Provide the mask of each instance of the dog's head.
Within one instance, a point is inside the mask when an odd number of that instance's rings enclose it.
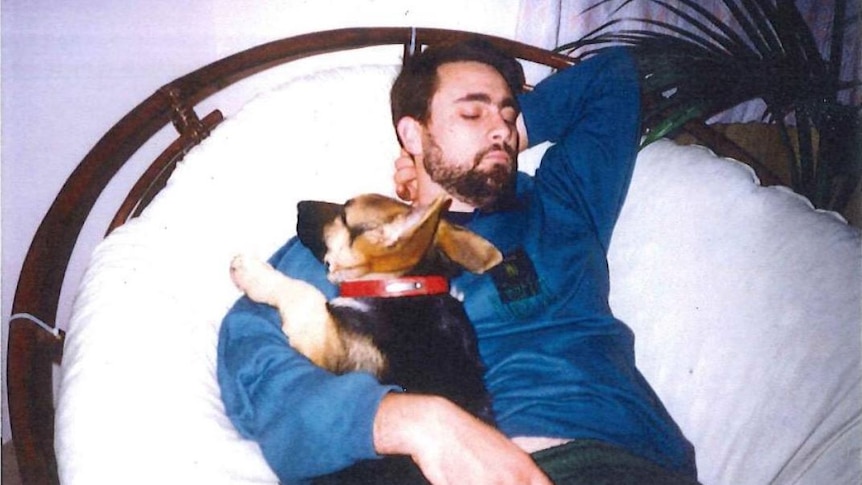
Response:
[[[310,249],[316,257],[327,265],[330,280],[336,283],[349,280],[399,276],[410,273],[419,265],[443,256],[438,262],[452,262],[471,272],[482,273],[502,261],[502,254],[488,241],[462,227],[449,223],[440,217],[442,212],[447,209],[451,201],[441,196],[430,205],[412,207],[391,198],[375,194],[365,194],[349,200],[343,205],[325,202],[305,201],[299,203],[297,234],[302,243]]]

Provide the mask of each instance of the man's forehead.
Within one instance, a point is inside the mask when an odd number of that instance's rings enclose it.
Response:
[[[512,94],[503,76],[494,68],[486,64],[474,61],[459,61],[439,65],[438,70],[438,79],[437,94],[441,94],[453,101],[461,100],[468,101],[490,101],[495,103],[506,98],[512,98]]]

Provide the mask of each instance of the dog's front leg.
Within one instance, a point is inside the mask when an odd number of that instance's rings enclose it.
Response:
[[[277,309],[281,319],[283,332],[287,335],[291,346],[321,367],[335,371],[339,369],[345,353],[344,346],[340,338],[337,326],[327,309],[325,296],[315,287],[303,281],[291,278],[278,271],[266,262],[253,258],[241,255],[234,258],[230,268],[231,277],[236,286],[241,290],[253,301],[270,305]]]

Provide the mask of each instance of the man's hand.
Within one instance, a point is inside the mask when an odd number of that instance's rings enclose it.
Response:
[[[394,178],[396,193],[398,197],[407,202],[415,202],[418,193],[417,184],[417,173],[414,160],[406,151],[402,149],[401,154],[395,161],[395,169]]]
[[[381,403],[374,421],[374,442],[376,450],[382,454],[405,454],[411,456],[428,480],[435,485],[471,483],[469,484],[517,484],[550,485],[550,481],[527,454],[496,429],[487,425],[447,400],[440,397],[394,393],[386,396]]]

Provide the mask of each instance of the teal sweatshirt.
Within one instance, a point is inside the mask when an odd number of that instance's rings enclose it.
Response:
[[[634,336],[626,325],[614,317],[608,304],[609,278],[606,254],[633,170],[639,133],[639,87],[634,63],[625,50],[613,49],[555,74],[519,98],[531,144],[553,141],[533,178],[519,173],[516,201],[504,211],[457,215],[458,221],[493,242],[506,256],[500,266],[481,276],[466,273],[452,282],[465,297],[466,312],[475,326],[499,428],[509,436],[542,436],[597,440],[616,445],[667,468],[696,476],[693,449],[635,366]],[[386,393],[401,390],[381,385],[371,375],[359,373],[336,376],[315,366],[288,345],[275,310],[242,297],[225,317],[220,333],[218,356],[218,380],[228,416],[243,435],[259,443],[267,461],[283,482],[293,483],[343,468],[361,459],[375,458],[371,427],[380,400]],[[293,238],[269,260],[280,271],[313,284],[333,298],[337,291],[326,279],[325,269],[300,242]]]

